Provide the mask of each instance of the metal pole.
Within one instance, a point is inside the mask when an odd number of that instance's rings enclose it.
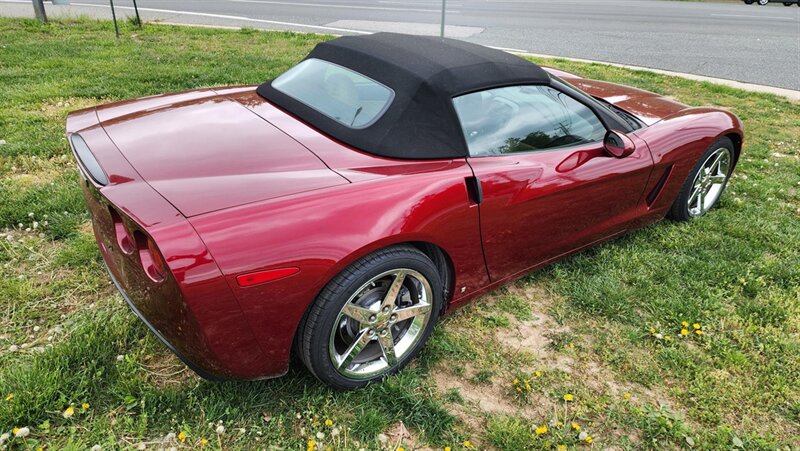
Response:
[[[43,22],[47,22],[47,18],[43,2],[43,0],[33,0],[32,2],[36,18]]]
[[[136,20],[139,30],[140,29],[142,28],[142,23],[140,17],[138,8],[136,0],[133,0],[134,10],[135,8]]]
[[[446,5],[446,0],[442,0],[441,21],[440,33],[440,37],[444,37],[445,33],[445,25]]]
[[[115,28],[116,37],[119,38],[120,35],[116,17],[114,5],[113,0],[109,0],[113,19]]]

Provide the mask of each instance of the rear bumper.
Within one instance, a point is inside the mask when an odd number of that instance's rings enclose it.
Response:
[[[189,222],[134,171],[99,126],[91,126],[79,131],[92,153],[108,176],[108,186],[98,186],[82,174],[81,186],[92,220],[92,227],[97,244],[112,280],[135,314],[188,366],[202,377],[213,380],[228,379],[260,379],[283,374],[288,363],[266,358],[222,273],[203,242]],[[167,274],[160,280],[153,279],[146,270],[137,236],[150,238],[163,258]]]
[[[114,276],[109,267],[105,265],[109,276],[120,294],[133,312],[150,330],[155,336],[187,366],[202,378],[212,381],[221,381],[226,379],[211,374],[196,364],[184,357],[182,353],[178,350],[145,318],[125,292],[121,285]]]

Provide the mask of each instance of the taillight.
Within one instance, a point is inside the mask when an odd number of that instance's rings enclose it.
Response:
[[[167,267],[154,241],[139,231],[135,231],[134,235],[141,263],[147,275],[155,282],[160,282],[165,279],[167,272]]]
[[[113,207],[109,207],[109,211],[114,225],[116,242],[120,249],[127,254],[132,254],[134,250],[133,241],[126,228],[121,217]]]

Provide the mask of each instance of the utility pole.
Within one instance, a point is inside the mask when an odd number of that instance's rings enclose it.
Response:
[[[440,37],[444,37],[445,33],[445,25],[446,5],[446,0],[442,0],[441,20]]]
[[[32,0],[34,11],[37,19],[43,22],[47,22],[47,18],[43,2],[43,0]]]

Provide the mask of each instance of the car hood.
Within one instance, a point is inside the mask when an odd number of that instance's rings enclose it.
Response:
[[[147,98],[97,107],[97,116],[105,131],[140,176],[187,217],[244,204],[347,183],[348,181],[329,169],[320,159],[293,139],[240,104],[211,89]]]
[[[565,72],[548,68],[547,70],[563,79],[591,96],[599,98],[620,108],[635,116],[648,126],[690,107],[652,92],[612,83],[587,79]]]

